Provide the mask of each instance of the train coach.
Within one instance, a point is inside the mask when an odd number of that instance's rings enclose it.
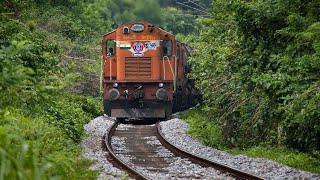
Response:
[[[148,22],[130,22],[120,26],[115,30],[104,35],[102,42],[102,71],[101,80],[104,103],[104,112],[109,116],[115,117],[118,119],[139,119],[152,118],[165,119],[173,112],[186,109],[194,105],[195,101],[199,96],[199,92],[194,86],[194,82],[186,77],[191,68],[188,63],[188,59],[190,47],[176,40],[174,35]]]

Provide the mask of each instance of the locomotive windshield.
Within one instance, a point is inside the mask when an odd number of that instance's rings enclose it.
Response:
[[[172,41],[170,40],[164,40],[163,43],[163,56],[171,56],[172,52]]]

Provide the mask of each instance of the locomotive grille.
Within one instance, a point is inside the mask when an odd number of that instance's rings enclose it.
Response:
[[[151,79],[151,57],[126,57],[125,60],[125,79]]]

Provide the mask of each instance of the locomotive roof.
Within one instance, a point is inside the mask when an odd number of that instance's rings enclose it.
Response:
[[[155,28],[158,28],[162,31],[173,36],[174,36],[173,34],[167,31],[160,27],[149,22],[145,21],[140,22],[130,21],[131,22],[127,22],[117,27],[117,28],[112,31],[107,33],[108,34],[104,34],[106,35],[110,34],[116,31],[117,29],[127,25],[138,24],[142,24],[146,25],[146,24],[150,25],[154,25]]]

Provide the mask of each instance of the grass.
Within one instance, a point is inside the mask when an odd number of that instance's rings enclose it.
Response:
[[[300,152],[284,147],[276,147],[267,145],[265,146],[261,145],[259,146],[253,147],[246,149],[242,150],[236,149],[227,149],[226,151],[232,154],[244,154],[251,157],[256,157],[269,159],[280,163],[291,167],[310,172],[320,174],[320,160],[319,156]]]
[[[101,109],[97,99],[89,97],[84,97],[76,96],[65,93],[61,96],[55,96],[60,100],[56,103],[53,101],[43,103],[40,109],[34,109],[32,116],[25,115],[26,109],[18,109],[15,107],[9,106],[3,109],[0,108],[0,180],[3,179],[96,179],[97,171],[88,170],[92,162],[82,158],[82,149],[79,143],[84,136],[84,132],[83,125],[99,114]]]
[[[217,123],[212,120],[208,118],[209,116],[199,109],[193,109],[182,114],[182,119],[190,125],[188,133],[193,137],[201,141],[204,145],[212,147],[218,149],[223,150],[232,154],[242,154],[246,155],[250,157],[256,157],[269,159],[291,167],[310,172],[320,174],[320,152],[317,151],[312,153],[305,153],[290,149],[286,147],[281,147],[276,145],[264,144],[260,144],[254,147],[249,147],[241,149],[235,148],[231,149],[226,147],[222,140],[222,129]]]
[[[206,145],[211,147],[218,148],[218,149],[222,148],[221,133],[222,133],[220,127],[219,127],[213,123],[215,122],[209,123],[207,122],[206,116],[203,115],[200,110],[196,109],[189,111],[185,111],[187,112],[183,113],[182,117],[190,126],[188,133],[193,137],[197,138],[198,139]]]

